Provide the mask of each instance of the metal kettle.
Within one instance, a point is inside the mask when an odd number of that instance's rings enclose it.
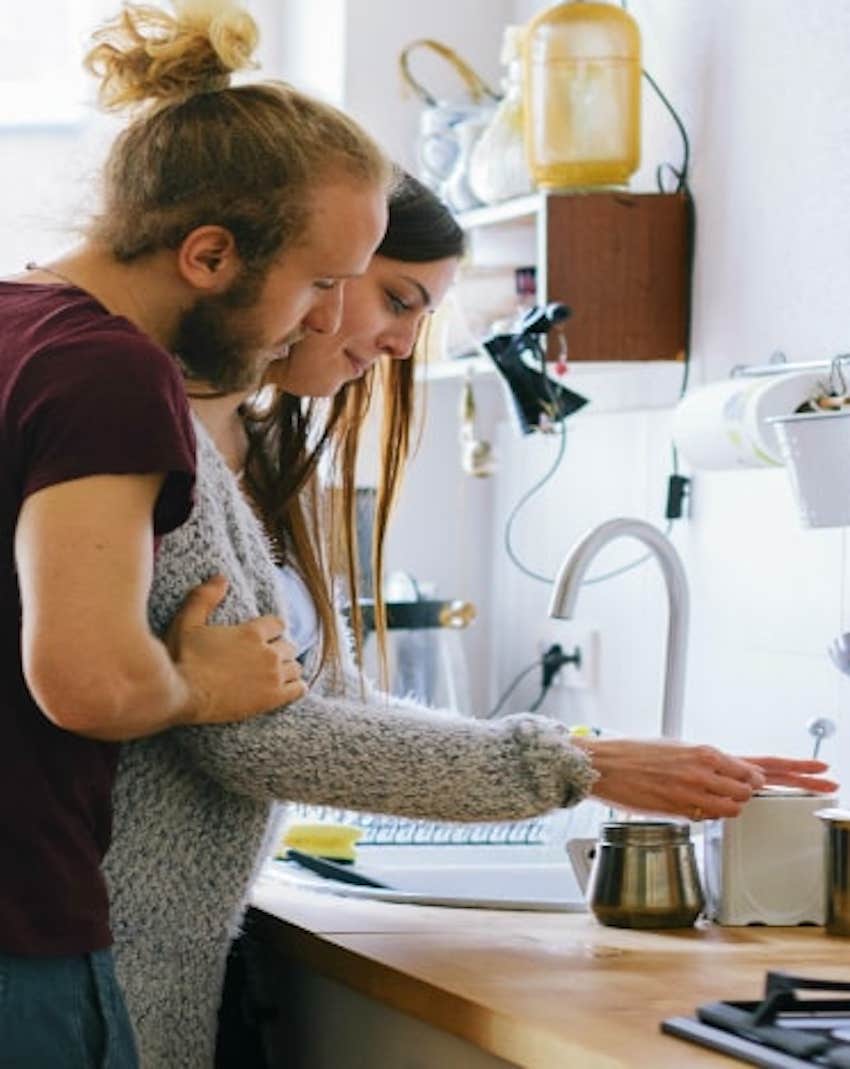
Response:
[[[589,883],[588,898],[591,911],[602,924],[618,927],[651,929],[691,927],[703,909],[704,899],[688,824],[663,821],[636,821],[632,822],[609,822],[602,825]]]

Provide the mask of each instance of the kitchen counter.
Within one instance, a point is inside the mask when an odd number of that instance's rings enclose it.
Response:
[[[850,941],[826,936],[821,928],[722,928],[703,924],[693,929],[647,932],[602,927],[591,915],[451,909],[356,900],[290,888],[268,878],[260,878],[252,894],[254,931],[277,957],[472,1045],[493,1057],[492,1065],[510,1064],[541,1069],[570,1066],[590,1069],[741,1066],[740,1062],[660,1033],[659,1024],[664,1017],[692,1014],[698,1004],[721,999],[761,998],[766,970],[777,969],[821,978],[850,979]],[[355,1064],[393,1069],[395,1062],[366,1060]]]

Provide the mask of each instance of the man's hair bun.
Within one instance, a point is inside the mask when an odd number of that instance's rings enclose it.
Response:
[[[148,103],[154,106],[178,102],[197,94],[224,89],[229,86],[232,72],[257,66],[252,57],[260,35],[253,17],[231,0],[174,0],[172,13],[153,5],[128,3],[120,14],[97,30],[93,36],[94,44],[85,59],[86,68],[100,80],[99,99],[103,107],[112,110]]]

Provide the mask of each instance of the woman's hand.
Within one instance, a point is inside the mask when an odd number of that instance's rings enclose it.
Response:
[[[811,759],[798,759],[775,757],[753,757],[749,756],[741,759],[759,768],[765,776],[768,785],[791,787],[819,793],[829,794],[838,790],[839,784],[817,774],[827,771],[829,766],[822,761]]]
[[[754,792],[768,783],[805,788],[827,793],[835,788],[837,784],[816,775],[828,767],[823,762],[770,757],[736,758],[708,745],[695,745],[672,740],[644,740],[576,738],[573,743],[589,753],[592,765],[599,777],[592,791],[593,796],[619,807],[639,812],[679,815],[693,821],[737,816]]]
[[[589,752],[592,766],[599,777],[592,790],[592,796],[619,807],[639,812],[674,814],[692,820],[737,816],[754,791],[766,785],[765,774],[754,764],[728,755],[710,746],[689,744],[671,740],[594,739],[578,738],[573,743]]]

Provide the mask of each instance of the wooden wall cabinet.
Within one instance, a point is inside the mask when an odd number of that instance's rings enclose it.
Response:
[[[475,272],[480,250],[490,269],[500,261],[504,267],[536,265],[538,303],[560,301],[573,311],[564,328],[571,362],[683,360],[687,339],[690,294],[689,207],[685,194],[606,191],[583,193],[543,193],[461,214],[460,221],[471,237],[470,271]],[[559,345],[554,332],[550,335],[549,358],[557,358]]]

